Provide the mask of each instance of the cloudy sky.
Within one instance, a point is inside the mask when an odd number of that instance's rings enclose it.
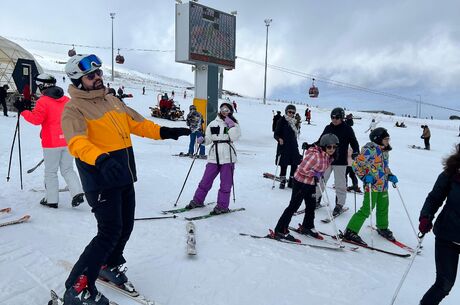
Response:
[[[265,54],[265,18],[273,18],[269,31],[269,64],[303,74],[282,72],[277,69],[268,69],[267,97],[301,101],[315,105],[333,103],[362,109],[371,103],[376,107],[382,102],[382,108],[415,109],[415,103],[349,88],[351,85],[414,99],[422,98],[423,102],[459,109],[460,51],[460,1],[393,0],[383,1],[245,0],[201,0],[200,3],[227,12],[237,10],[236,54],[241,57],[236,64],[236,69],[225,73],[224,88],[253,97],[263,97],[263,65]],[[111,47],[111,27],[110,12],[115,12],[115,48],[157,49],[163,52],[122,51],[126,61],[125,66],[145,72],[153,72],[194,82],[190,65],[174,63],[175,15],[175,2],[171,0],[91,1],[81,0],[76,2],[23,0],[19,1],[2,1],[2,9],[7,8],[0,19],[0,35],[8,38],[17,37],[63,43]],[[66,53],[70,47],[14,40],[24,47]],[[320,98],[315,100],[309,99],[306,93],[311,82],[308,74],[319,78]],[[100,54],[103,61],[110,62],[110,51],[105,49],[92,49],[79,47],[78,52]],[[424,115],[442,113],[439,109],[426,106]],[[330,80],[344,82],[345,86],[331,85]],[[444,111],[442,116],[449,114],[460,114],[453,111]]]

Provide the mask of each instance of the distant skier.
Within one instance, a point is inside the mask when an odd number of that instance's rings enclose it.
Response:
[[[435,282],[424,295],[420,302],[420,305],[432,305],[439,304],[443,298],[447,296],[451,290],[455,281],[458,268],[460,249],[460,207],[459,203],[460,193],[460,144],[457,144],[454,153],[444,160],[443,165],[444,169],[437,179],[432,190],[428,195],[420,212],[419,223],[419,229],[422,234],[427,234],[433,228],[433,220],[440,207],[445,203],[436,220],[434,228],[435,240],[435,254],[436,278]]]
[[[4,116],[8,117],[8,111],[6,103],[7,91],[9,88],[10,87],[6,84],[4,84],[4,85],[0,87],[0,104],[2,105],[3,109]]]
[[[389,221],[388,223],[389,204],[388,183],[398,183],[398,179],[391,171],[389,167],[389,152],[392,149],[389,143],[390,136],[385,128],[380,127],[375,129],[370,133],[369,137],[371,141],[362,147],[361,153],[355,159],[352,166],[357,176],[362,180],[365,185],[365,192],[362,207],[353,215],[348,224],[344,234],[344,238],[361,244],[366,244],[358,234],[362,226],[371,213],[371,204],[373,210],[376,206],[376,225],[378,234],[389,240],[395,240],[392,231],[388,229]]]
[[[281,216],[275,228],[273,238],[295,241],[294,237],[288,233],[288,228],[293,215],[298,209],[303,201],[305,201],[305,212],[303,221],[300,229],[302,233],[317,238],[321,237],[315,229],[314,223],[316,203],[315,197],[316,187],[318,181],[326,170],[331,165],[339,140],[334,134],[326,134],[321,137],[318,146],[313,146],[308,149],[303,160],[298,167],[294,175],[293,186],[290,203]]]
[[[187,126],[189,127],[191,132],[190,135],[190,139],[188,151],[187,156],[193,156],[195,151],[195,144],[197,139],[203,137],[203,128],[202,128],[204,121],[203,117],[201,113],[197,111],[196,105],[191,105],[189,108],[190,112],[187,116],[186,121]],[[203,159],[206,158],[205,153],[205,146],[199,143],[199,158]]]
[[[64,75],[63,77],[62,80],[63,78],[63,83],[65,83],[66,79]]]
[[[351,128],[354,124],[353,115],[352,113],[348,113],[350,114],[346,115],[346,119],[345,120],[346,124],[350,126]]]
[[[364,132],[367,133],[368,131],[372,132],[376,127],[378,123],[375,119],[372,119],[368,129]]]
[[[41,205],[52,208],[58,208],[59,198],[59,182],[57,174],[59,169],[70,191],[72,198],[71,204],[74,208],[79,205],[84,201],[83,192],[79,179],[73,167],[74,158],[70,154],[63,133],[61,125],[61,118],[65,105],[69,102],[69,97],[65,96],[62,88],[56,86],[56,78],[50,74],[42,73],[35,77],[35,81],[42,95],[37,101],[35,107],[32,111],[25,110],[25,106],[22,102],[16,101],[14,105],[25,120],[34,125],[41,125],[41,130],[40,134],[45,168],[44,172],[45,196],[40,202]]]
[[[301,129],[301,125],[302,121],[301,117],[299,113],[296,113],[295,116],[296,124],[295,124],[298,130],[298,136],[300,135]]]
[[[174,99],[175,95],[174,89],[173,91],[172,89],[171,95],[171,99]]]
[[[273,116],[272,130],[273,132],[275,131],[278,120],[282,117],[281,112],[282,111],[277,111],[277,114]]]
[[[206,166],[205,171],[192,200],[185,208],[191,209],[204,207],[204,201],[217,175],[220,175],[220,186],[217,198],[217,204],[211,213],[215,215],[229,212],[230,194],[233,185],[235,165],[237,158],[236,151],[233,142],[238,140],[241,134],[240,127],[237,121],[233,115],[233,108],[231,104],[227,103],[222,103],[216,118],[207,126],[204,138],[200,136],[197,140],[198,144],[211,145],[208,152],[208,162]]]
[[[237,108],[237,104],[235,100],[232,101],[234,102],[232,102],[235,113],[238,113]]]
[[[187,91],[185,89],[184,92],[183,98],[186,99],[187,95]]]
[[[142,95],[145,95],[145,90],[146,92],[145,86],[143,86],[142,91]]]
[[[422,130],[423,128],[423,132],[420,138],[424,140],[425,149],[428,150],[430,150],[430,143],[431,133],[429,127],[426,125],[421,125]]]
[[[296,111],[296,107],[290,103],[285,109],[285,115],[279,119],[274,133],[274,137],[277,142],[277,147],[275,164],[280,167],[280,183],[279,188],[284,189],[286,185],[286,181],[288,187],[292,188],[293,178],[295,172],[300,162],[302,157],[299,153],[297,140],[299,132],[296,126],[296,119],[294,118]],[[286,178],[287,168],[290,165],[290,172],[289,179]]]

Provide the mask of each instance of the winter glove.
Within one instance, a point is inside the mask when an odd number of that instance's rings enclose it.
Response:
[[[433,226],[432,221],[426,216],[421,216],[419,219],[419,231],[424,234],[428,233],[432,228]]]
[[[190,129],[186,128],[177,128],[161,127],[160,130],[160,137],[163,139],[172,139],[176,140],[181,136],[190,135],[191,132]]]
[[[394,184],[398,183],[398,179],[397,176],[396,176],[392,174],[391,174],[389,175],[388,176],[388,180]]]
[[[114,159],[108,154],[101,154],[96,160],[95,166],[102,175],[107,182],[109,182],[119,180],[119,176],[123,173],[123,169],[119,162],[118,162]]]
[[[17,109],[18,113],[18,115],[25,110],[25,105],[22,101],[16,100],[13,104],[13,106]]]
[[[355,160],[359,153],[355,152],[353,152],[351,156],[352,160]]]
[[[365,184],[374,184],[374,178],[373,176],[368,174],[369,175],[365,175],[363,180]]]
[[[235,126],[235,122],[227,116],[224,121],[227,125],[230,129],[231,128]]]
[[[199,136],[196,141],[198,144],[202,144],[204,141],[204,137],[200,136]]]

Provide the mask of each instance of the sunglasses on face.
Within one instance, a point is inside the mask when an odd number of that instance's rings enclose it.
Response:
[[[223,113],[230,113],[230,109],[229,109],[226,107],[222,107],[221,109],[220,107],[220,112]]]
[[[328,145],[327,144],[326,149],[330,150],[334,149],[334,151],[337,147],[337,145]]]
[[[336,120],[341,119],[343,118],[340,116],[331,116],[331,119],[338,119]]]
[[[294,114],[297,112],[293,111],[287,111],[287,114]]]
[[[103,75],[103,71],[100,69],[98,69],[86,75],[84,76],[86,76],[88,80],[94,80],[96,76],[96,75],[100,77],[104,76]]]

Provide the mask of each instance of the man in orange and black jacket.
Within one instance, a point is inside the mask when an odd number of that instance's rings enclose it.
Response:
[[[74,266],[66,282],[66,291],[64,295],[65,304],[78,305],[82,303],[107,305],[108,300],[98,292],[95,286],[96,279],[100,277],[122,287],[130,284],[121,266],[126,262],[123,251],[133,229],[135,209],[135,192],[133,183],[137,180],[135,162],[130,134],[158,140],[171,138],[177,140],[179,136],[190,135],[189,128],[174,128],[162,127],[146,119],[111,94],[107,94],[102,78],[101,61],[96,55],[78,55],[72,57],[66,65],[66,72],[72,82],[68,90],[71,100],[66,104],[62,117],[62,127],[70,153],[74,156],[88,203],[91,207],[98,224],[98,233],[85,249]],[[129,290],[134,287],[124,287]]]

